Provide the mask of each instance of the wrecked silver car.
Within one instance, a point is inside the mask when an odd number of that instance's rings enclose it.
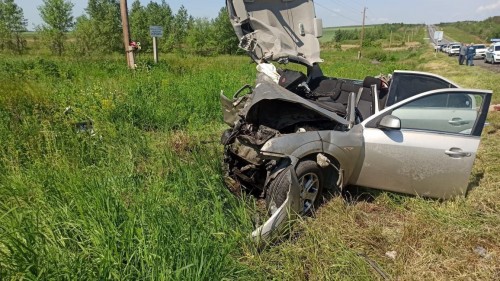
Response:
[[[240,40],[240,47],[247,51],[257,64],[258,73],[255,86],[245,85],[230,99],[221,94],[225,122],[231,127],[222,136],[224,159],[233,190],[247,192],[265,200],[270,217],[251,234],[258,239],[266,239],[284,222],[296,215],[303,215],[311,212],[321,199],[323,191],[338,192],[348,185],[353,185],[427,197],[444,199],[465,194],[491,97],[491,91],[464,89],[451,81],[433,74],[409,71],[396,71],[388,77],[367,77],[363,80],[343,79],[325,76],[319,66],[321,62],[318,38],[322,29],[321,20],[316,18],[313,1],[303,0],[227,0],[227,8],[234,28]],[[307,73],[286,69],[276,69],[272,62],[301,64],[307,69]]]

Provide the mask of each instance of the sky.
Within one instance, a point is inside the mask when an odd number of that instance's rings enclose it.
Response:
[[[451,22],[469,20],[483,20],[492,16],[500,16],[500,0],[419,0],[415,1],[389,0],[315,0],[317,17],[323,18],[324,27],[331,27],[355,25],[361,25],[363,7],[367,7],[366,14],[366,24],[397,23],[417,23],[436,24],[442,22]],[[173,11],[177,11],[181,5],[185,6],[189,14],[195,17],[215,18],[218,12],[225,4],[225,0],[187,0],[183,1],[175,0],[166,0]],[[37,8],[42,4],[42,0],[14,0],[23,9],[25,17],[28,21],[28,29],[32,30],[37,25],[42,23],[39,13]],[[87,4],[87,0],[70,0],[75,4],[73,11],[75,17],[82,15]],[[153,0],[140,0],[145,5]],[[128,0],[129,7],[134,0]],[[161,2],[161,0],[156,1],[152,2]]]

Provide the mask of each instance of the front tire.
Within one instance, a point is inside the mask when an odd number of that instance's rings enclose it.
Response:
[[[314,161],[310,160],[303,160],[296,166],[296,173],[300,188],[300,205],[302,209],[299,213],[301,215],[308,215],[321,203],[322,193],[325,186],[327,186],[323,169]],[[268,209],[271,214],[284,203],[287,197],[288,191],[290,185],[289,181],[285,179],[283,171],[270,184],[266,196],[266,204]]]

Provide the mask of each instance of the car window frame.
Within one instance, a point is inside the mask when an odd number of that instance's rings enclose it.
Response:
[[[418,99],[436,94],[446,93],[453,94],[451,93],[460,94],[479,94],[484,95],[483,101],[478,111],[478,116],[470,134],[468,135],[457,133],[427,130],[418,130],[421,131],[438,134],[446,134],[457,135],[465,137],[480,137],[485,124],[489,105],[491,103],[492,91],[490,90],[467,89],[461,88],[448,88],[435,90],[422,93],[396,103],[373,115],[366,119],[361,123],[364,128],[377,128],[381,120],[384,116],[391,115],[394,110],[404,105],[412,102]],[[403,130],[410,130],[414,131],[417,129],[400,129]]]
[[[444,85],[449,85],[445,88],[440,88],[443,89],[460,88],[460,86],[453,82],[441,76],[429,73],[424,72],[412,71],[403,71],[399,70],[394,72],[392,80],[388,91],[388,95],[387,99],[385,103],[385,107],[388,107],[417,95],[421,93],[417,93],[412,96],[406,98],[402,100],[396,100],[400,96],[396,97],[396,95],[398,90],[401,85],[400,77],[408,76],[412,76],[427,79],[432,79],[440,82]]]

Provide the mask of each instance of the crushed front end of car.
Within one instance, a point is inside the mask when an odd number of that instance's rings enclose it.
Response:
[[[349,121],[333,112],[320,107],[311,100],[301,96],[296,92],[292,92],[276,82],[269,76],[263,73],[258,73],[255,87],[245,86],[236,92],[232,99],[228,99],[225,95],[221,94],[221,102],[224,113],[224,121],[231,127],[223,133],[221,141],[224,146],[224,161],[230,182],[229,187],[236,194],[244,192],[266,201],[266,210],[270,217],[252,233],[252,238],[266,240],[286,221],[290,220],[296,215],[301,215],[310,212],[321,196],[319,183],[308,186],[299,182],[296,172],[300,159],[295,156],[297,149],[307,149],[306,154],[315,155],[322,153],[322,141],[318,131],[324,130],[348,131],[350,127]],[[315,144],[313,149],[308,148],[305,144]]]
[[[224,161],[229,181],[228,187],[235,193],[245,192],[265,201],[266,211],[269,217],[262,225],[258,225],[252,235],[255,240],[268,240],[287,221],[296,216],[310,213],[320,200],[322,191],[327,188],[342,186],[344,177],[338,161],[329,155],[323,155],[324,149],[333,145],[323,139],[333,140],[332,134],[319,132],[345,132],[350,130],[356,121],[355,96],[349,88],[341,100],[332,100],[339,97],[341,81],[324,77],[318,63],[322,62],[318,38],[322,32],[322,21],[316,18],[313,1],[306,0],[283,1],[279,0],[263,1],[226,0],[226,4],[231,22],[240,42],[239,47],[246,51],[256,63],[258,72],[255,86],[246,85],[236,92],[231,99],[222,94],[221,99],[225,122],[231,127],[223,133],[221,140],[224,147]],[[283,64],[293,63],[307,68],[306,74],[293,70],[277,70],[271,62]],[[328,100],[322,102],[318,100],[323,97]]]

